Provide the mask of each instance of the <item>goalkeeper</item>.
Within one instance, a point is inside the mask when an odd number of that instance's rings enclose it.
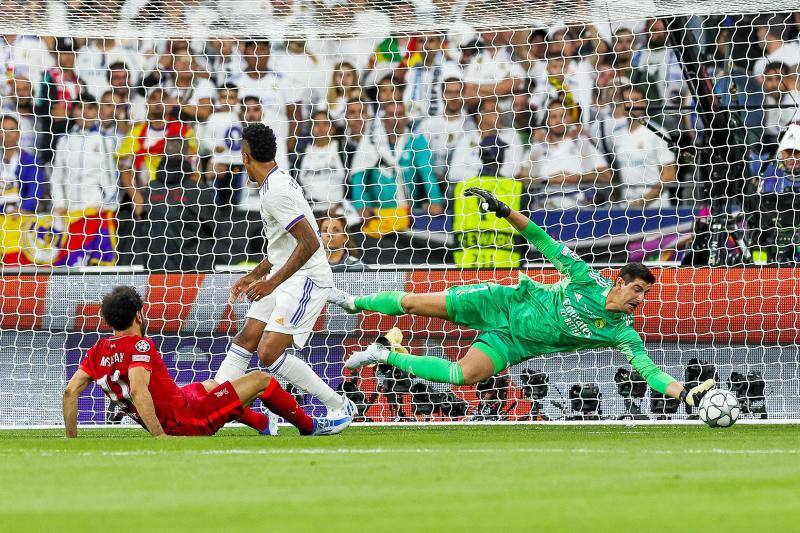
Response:
[[[631,364],[656,391],[681,400],[689,406],[697,406],[703,395],[716,384],[712,378],[688,391],[672,377],[659,369],[648,356],[641,337],[632,327],[634,310],[643,302],[656,277],[642,263],[630,263],[623,267],[614,281],[604,278],[565,246],[552,239],[544,230],[520,213],[511,209],[487,191],[470,187],[465,194],[479,197],[481,210],[493,212],[498,217],[504,218],[545,256],[566,278],[552,285],[540,284],[521,273],[516,287],[487,283],[451,287],[447,292],[422,294],[391,291],[356,297],[334,288],[327,300],[350,312],[373,311],[389,315],[408,314],[445,319],[481,332],[464,357],[456,363],[437,357],[399,353],[380,343],[372,344],[363,351],[353,353],[344,365],[351,369],[372,364],[385,363],[428,380],[459,385],[475,384],[511,366],[536,356],[577,350],[613,347],[623,352]]]

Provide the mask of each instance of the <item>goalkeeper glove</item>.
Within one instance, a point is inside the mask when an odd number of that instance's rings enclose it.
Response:
[[[477,188],[469,188],[465,190],[465,196],[476,196],[480,198],[480,209],[485,212],[493,212],[498,218],[506,218],[510,215],[511,211],[510,207],[499,200],[491,193],[483,189]]]
[[[694,387],[687,392],[685,388],[680,394],[679,399],[687,405],[693,407],[697,407],[704,395],[716,385],[715,379],[707,379],[707,380]]]

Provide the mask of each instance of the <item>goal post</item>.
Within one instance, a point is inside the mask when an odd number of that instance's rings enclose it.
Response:
[[[502,220],[481,214],[465,187],[489,188],[611,279],[628,260],[652,265],[658,281],[634,319],[655,364],[687,383],[712,377],[739,397],[745,419],[800,420],[798,337],[800,166],[800,19],[790,14],[797,2],[760,3],[415,1],[340,2],[220,0],[213,2],[5,2],[0,20],[0,228],[0,427],[58,425],[62,387],[90,346],[109,331],[99,317],[99,298],[117,284],[132,285],[142,292],[149,333],[180,386],[212,377],[247,312],[248,302],[228,303],[230,285],[265,254],[258,187],[247,178],[240,149],[246,124],[264,122],[276,133],[276,162],[298,182],[312,208],[337,287],[357,295],[386,290],[436,293],[454,285],[484,282],[515,284],[520,273],[547,284],[562,278]],[[464,355],[477,334],[441,320],[345,313],[331,305],[321,313],[307,347],[297,352],[330,385],[357,402],[364,422],[685,420],[695,414],[648,389],[620,352],[606,349],[532,358],[474,387],[438,385],[381,365],[353,373],[343,367],[345,357],[395,327],[402,335],[401,349],[455,360]],[[98,387],[92,386],[79,401],[79,422],[87,426],[121,422]],[[293,391],[308,410],[321,415],[325,408],[301,391]]]

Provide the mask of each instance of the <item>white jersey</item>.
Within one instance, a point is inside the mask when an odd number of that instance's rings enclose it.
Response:
[[[296,248],[297,242],[289,231],[293,226],[304,218],[308,221],[315,233],[319,234],[319,229],[310,207],[299,185],[290,175],[275,167],[265,179],[259,191],[261,203],[261,214],[267,241],[267,257],[274,266],[274,271],[282,267]],[[310,279],[319,287],[333,287],[332,273],[322,246],[320,246],[308,261],[298,271],[294,276],[304,276]]]

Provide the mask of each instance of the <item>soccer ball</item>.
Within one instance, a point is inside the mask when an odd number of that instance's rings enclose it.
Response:
[[[740,409],[738,401],[736,397],[732,392],[726,390],[716,389],[708,392],[702,399],[699,406],[699,416],[701,420],[711,427],[731,427],[736,421],[740,413]]]

